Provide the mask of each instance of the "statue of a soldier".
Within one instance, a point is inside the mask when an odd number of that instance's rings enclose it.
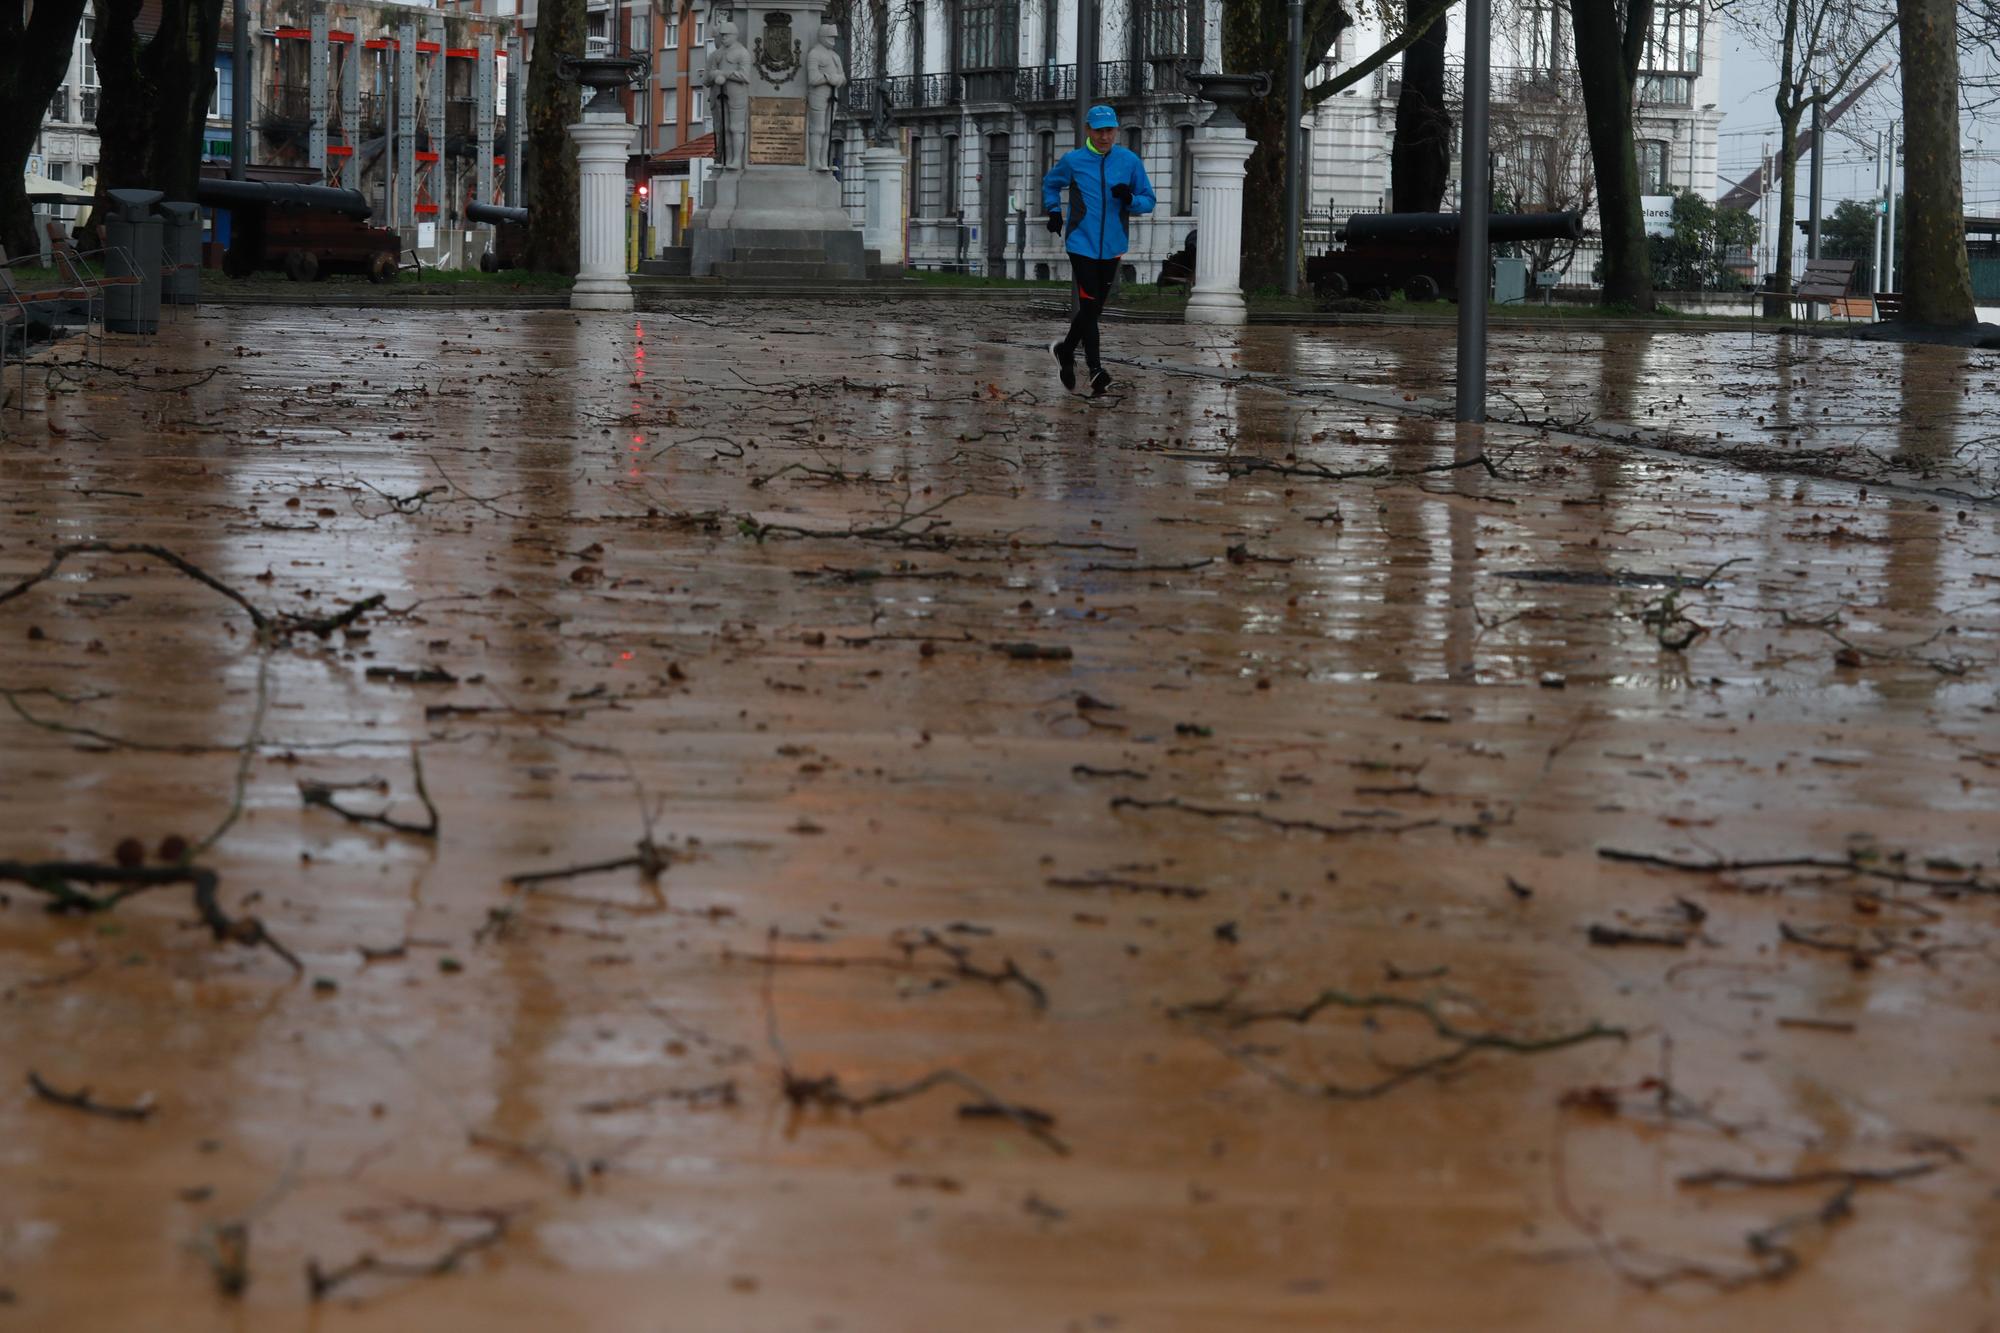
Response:
[[[807,86],[807,164],[814,171],[831,172],[831,143],[835,99],[848,79],[836,49],[839,31],[836,25],[822,24],[806,60]]]
[[[716,159],[719,170],[742,170],[747,157],[750,85],[752,66],[751,54],[738,38],[734,24],[725,20],[715,25],[716,50],[707,67],[704,80],[709,85],[715,105],[712,114],[718,135]]]

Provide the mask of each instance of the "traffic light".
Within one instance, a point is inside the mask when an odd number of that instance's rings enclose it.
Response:
[[[644,202],[649,198],[650,192],[650,187],[649,183],[640,183],[637,188],[637,194],[640,201]]]

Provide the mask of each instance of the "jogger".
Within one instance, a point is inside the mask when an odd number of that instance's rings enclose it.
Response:
[[[1079,347],[1084,354],[1093,396],[1103,395],[1113,383],[1100,361],[1098,322],[1128,243],[1125,221],[1128,216],[1150,213],[1155,205],[1154,193],[1138,155],[1115,143],[1117,116],[1111,107],[1098,104],[1087,112],[1087,143],[1059,159],[1043,180],[1043,197],[1050,231],[1065,235],[1077,291],[1077,306],[1066,338],[1050,344],[1065,389],[1076,388],[1074,357]],[[1065,220],[1063,208],[1065,192],[1073,188],[1076,194],[1076,213]]]

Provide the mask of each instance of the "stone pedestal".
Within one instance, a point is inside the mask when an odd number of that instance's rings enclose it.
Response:
[[[706,63],[704,77],[710,80],[710,106],[722,129],[712,203],[696,216],[689,233],[692,276],[775,281],[864,278],[866,271],[860,233],[842,203],[841,183],[830,170],[813,166],[824,159],[824,145],[815,142],[810,100],[814,64],[833,60],[831,49],[820,47],[826,0],[764,0],[758,7],[718,11],[709,31],[716,44]],[[738,128],[730,100],[742,97],[741,144],[733,141]]]
[[[619,111],[586,111],[581,121],[567,127],[578,148],[579,182],[579,271],[571,292],[570,305],[574,309],[626,311],[634,307],[626,266],[626,217],[627,161],[637,131]]]
[[[873,145],[862,152],[866,206],[863,241],[865,247],[878,253],[884,266],[901,266],[905,260],[903,222],[903,157],[899,148]]]
[[[1198,232],[1195,279],[1184,315],[1189,323],[1242,324],[1248,320],[1240,285],[1243,202],[1247,163],[1256,146],[1240,125],[1210,124],[1198,130],[1192,143],[1197,227]]]

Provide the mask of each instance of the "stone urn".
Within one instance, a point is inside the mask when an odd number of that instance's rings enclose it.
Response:
[[[1207,125],[1241,127],[1242,123],[1234,109],[1252,99],[1268,96],[1273,86],[1272,76],[1267,72],[1249,74],[1205,73],[1193,68],[1183,68],[1181,72],[1184,79],[1194,87],[1199,98],[1214,105],[1217,109],[1204,121]]]
[[[625,87],[642,85],[650,71],[651,59],[644,55],[589,54],[564,56],[561,68],[565,77],[596,92],[583,109],[586,115],[615,114],[623,119],[624,112],[617,95]]]

